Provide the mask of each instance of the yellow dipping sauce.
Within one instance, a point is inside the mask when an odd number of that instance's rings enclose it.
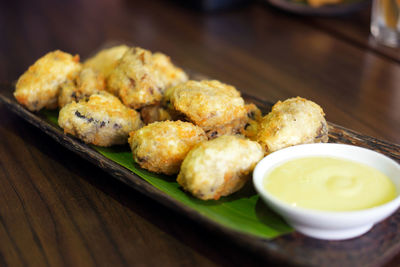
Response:
[[[352,161],[329,157],[306,157],[288,161],[277,167],[267,174],[264,180],[264,189],[277,198],[294,206],[312,209],[328,211],[345,211],[360,210],[375,207],[390,201],[394,199],[397,195],[395,186],[391,180],[384,174],[372,167]]]

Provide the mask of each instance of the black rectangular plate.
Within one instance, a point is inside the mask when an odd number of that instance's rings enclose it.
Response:
[[[157,201],[161,204],[173,209],[192,219],[216,234],[224,236],[227,240],[235,242],[244,248],[253,251],[269,260],[274,260],[282,263],[295,265],[332,266],[376,266],[384,264],[400,252],[400,214],[399,210],[392,216],[377,225],[368,233],[358,238],[342,241],[326,241],[309,238],[296,232],[269,240],[237,232],[221,225],[211,220],[155,188],[135,174],[127,169],[103,156],[91,147],[72,137],[65,135],[61,129],[52,125],[42,118],[39,114],[30,112],[16,102],[12,94],[14,87],[9,84],[0,84],[0,102],[19,116],[43,131],[62,145],[109,173],[115,178]],[[400,146],[395,144],[360,134],[329,122],[329,142],[351,144],[368,148],[386,155],[400,163]],[[271,109],[272,104],[251,96],[243,94],[245,101],[254,103],[265,113]]]

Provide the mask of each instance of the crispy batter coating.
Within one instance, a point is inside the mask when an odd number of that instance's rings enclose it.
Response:
[[[142,123],[138,112],[123,105],[118,98],[106,92],[100,92],[90,96],[88,100],[84,99],[77,103],[73,102],[68,104],[60,110],[58,122],[65,132],[75,136],[79,138],[85,142],[100,146],[108,146],[127,143],[130,132],[141,127]]]
[[[207,138],[203,130],[199,127],[192,124],[193,123],[178,121],[164,121],[150,124],[138,130],[134,131],[130,134],[129,142],[132,150],[134,159],[141,167],[156,173],[163,173],[169,175],[178,173],[181,163],[191,148],[198,143],[207,140]]]
[[[58,96],[60,89],[60,85],[67,81],[75,78],[81,68],[78,55],[74,56],[64,52],[58,50],[48,53],[36,61],[19,79],[16,85],[15,97],[19,103],[25,106],[32,111],[37,111],[45,107],[48,108],[56,108]]]
[[[262,145],[266,153],[270,153],[283,148],[299,144],[324,142],[328,142],[328,132],[327,125],[322,108],[320,106],[313,102],[300,97],[287,99],[283,102],[279,101],[274,105],[271,112],[263,118],[258,126],[259,128],[257,133],[254,139]]]
[[[213,199],[217,200],[222,196],[226,196],[239,190],[251,176],[251,172],[259,160],[261,160],[264,154],[262,148],[258,143],[238,136],[224,135],[212,140],[201,143],[191,150],[183,161],[177,180],[184,190],[188,191],[196,197],[205,200]]]
[[[90,68],[99,73],[103,75],[103,77],[107,78],[116,66],[118,61],[129,48],[128,46],[124,45],[116,46],[106,49],[102,50],[92,57],[86,60],[83,64],[84,68]]]
[[[247,123],[242,131],[242,134],[248,138],[253,139],[256,135],[258,131],[258,126],[262,118],[262,113],[258,107],[254,104],[252,103],[246,105],[246,109],[248,118],[248,122]]]
[[[124,104],[136,109],[153,104],[159,103],[166,88],[187,81],[187,76],[183,70],[174,66],[168,57],[160,53],[152,54],[150,51],[137,47],[128,50],[123,56],[114,70],[108,78],[107,87],[109,91],[120,98]]]
[[[60,94],[58,98],[58,103],[59,107],[63,107],[67,104],[73,101],[77,102],[83,98],[87,98],[91,95],[100,91],[105,90],[105,81],[103,75],[98,73],[90,68],[84,68],[79,74],[75,80],[69,80],[62,84]]]
[[[239,92],[234,87],[215,80],[204,80],[202,81],[190,81],[167,89],[164,96],[163,104],[168,108],[175,118],[179,118],[190,121],[204,129],[209,138],[213,138],[225,134],[235,134],[241,132],[248,119],[245,106],[244,101]]]
[[[152,56],[152,72],[154,73],[154,77],[157,81],[157,84],[162,84],[162,90],[165,91],[165,89],[187,81],[188,77],[186,73],[181,69],[175,66],[171,61],[170,57],[164,54],[159,52],[155,52]]]
[[[142,108],[140,111],[141,116],[142,120],[146,125],[154,122],[159,121],[171,120],[172,118],[168,111],[158,104],[154,105],[148,106]]]

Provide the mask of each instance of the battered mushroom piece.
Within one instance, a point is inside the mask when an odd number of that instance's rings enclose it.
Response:
[[[184,190],[188,191],[196,197],[205,200],[213,199],[217,200],[222,196],[226,196],[235,192],[242,188],[251,175],[251,173],[258,161],[261,160],[264,154],[261,146],[256,142],[236,136],[225,135],[209,141],[201,143],[191,150],[183,161],[177,180]]]
[[[158,80],[157,83],[162,84],[163,92],[167,88],[174,86],[187,81],[188,77],[186,73],[181,69],[173,65],[169,56],[159,52],[157,52],[152,55],[152,71],[156,80]]]
[[[225,134],[233,134],[240,133],[248,120],[246,113],[247,110],[240,94],[234,87],[215,80],[204,80],[202,81],[190,81],[167,89],[165,93],[163,103],[174,117],[189,121],[203,128],[209,138],[213,138]]]
[[[146,125],[154,122],[159,121],[171,120],[171,116],[166,109],[157,104],[158,105],[155,105],[147,106],[141,109],[140,112],[142,120]]]
[[[103,75],[104,78],[107,78],[116,66],[118,61],[129,48],[128,46],[124,45],[116,46],[106,49],[102,50],[92,57],[86,60],[82,65],[86,68],[90,68],[99,73]]]
[[[60,94],[58,100],[59,107],[63,107],[67,104],[73,101],[77,102],[83,98],[87,98],[91,95],[100,91],[105,90],[105,83],[103,75],[98,73],[90,68],[84,68],[79,74],[75,80],[69,80],[62,84]]]
[[[325,114],[320,106],[313,102],[300,97],[287,99],[283,102],[279,101],[274,105],[271,112],[263,118],[258,127],[259,127],[258,131],[254,139],[262,145],[266,153],[270,153],[283,148],[299,144],[326,142],[328,141],[328,130],[326,121],[324,117]]]
[[[82,100],[78,103],[74,102],[68,104],[60,110],[58,121],[59,125],[64,129],[64,132],[76,136],[85,142],[100,146],[108,146],[127,143],[130,132],[143,126],[139,114],[135,110],[128,108],[122,104],[118,98],[106,92],[100,92],[90,96],[88,100]]]
[[[251,103],[246,105],[246,108],[248,120],[242,132],[242,134],[248,138],[253,139],[257,133],[258,131],[258,126],[262,118],[262,114],[260,110],[256,105]]]
[[[152,54],[150,51],[137,47],[128,50],[119,61],[117,66],[108,78],[107,87],[109,91],[120,98],[124,104],[133,108],[137,109],[142,107],[159,103],[166,88],[178,84],[187,80],[187,75],[179,68],[173,65],[168,57],[160,53]]]
[[[207,138],[203,130],[189,122],[175,121],[164,121],[150,124],[130,134],[129,142],[133,153],[134,160],[143,168],[153,172],[170,175],[178,173],[181,164],[183,160],[192,147],[198,143],[207,140]]]
[[[57,102],[61,84],[73,80],[80,70],[81,66],[78,55],[73,56],[58,50],[48,53],[44,56],[36,61],[17,81],[16,88],[14,95],[18,102],[32,111],[37,111],[45,107],[51,109],[57,107]]]

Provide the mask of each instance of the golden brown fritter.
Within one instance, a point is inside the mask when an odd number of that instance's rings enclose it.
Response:
[[[237,136],[225,135],[209,141],[200,143],[189,152],[182,164],[177,180],[184,190],[188,191],[196,197],[204,200],[213,199],[217,200],[222,196],[226,196],[239,190],[251,176],[251,172],[255,166],[262,158],[264,154],[260,145],[256,142]]]
[[[172,120],[171,116],[166,109],[165,109],[158,104],[154,105],[148,106],[142,108],[140,111],[141,116],[142,120],[146,125],[154,122],[159,121]]]
[[[246,109],[248,120],[242,132],[242,134],[248,138],[253,139],[257,133],[258,131],[258,126],[262,118],[262,114],[260,110],[255,104],[251,103],[246,105]]]
[[[162,90],[165,91],[165,89],[187,81],[188,77],[186,73],[181,69],[175,66],[171,61],[170,57],[164,54],[159,52],[155,52],[152,56],[152,65],[151,70],[154,75],[154,77],[157,81],[157,84],[162,84]]]
[[[108,146],[127,143],[128,141],[129,132],[137,129],[141,127],[142,123],[138,112],[123,105],[118,98],[106,92],[100,92],[90,96],[88,100],[84,99],[77,103],[75,102],[69,103],[60,110],[58,122],[65,132],[75,136],[79,138],[85,142],[100,146]]]
[[[77,102],[83,98],[87,98],[91,95],[100,91],[105,90],[105,83],[103,75],[98,73],[90,68],[84,68],[79,74],[75,80],[69,80],[62,84],[60,94],[58,98],[58,103],[59,107],[63,107],[67,104],[73,101]]]
[[[118,61],[129,48],[128,46],[124,45],[116,46],[106,49],[102,50],[92,57],[86,60],[83,64],[83,68],[90,68],[99,73],[105,78],[107,78],[117,65]]]
[[[202,141],[207,140],[207,138],[203,130],[189,122],[175,121],[164,121],[150,124],[136,131],[133,131],[130,135],[129,141],[133,154],[134,159],[141,167],[153,172],[162,173],[169,175],[178,173],[181,164],[186,155],[193,146]]]
[[[205,80],[201,81],[189,81],[167,89],[165,93],[163,103],[174,117],[190,121],[203,128],[209,138],[214,138],[220,135],[227,134],[233,134],[240,133],[247,122],[248,118],[246,114],[246,109],[244,101],[239,92],[234,87],[215,80]]]
[[[183,70],[174,66],[168,57],[160,53],[152,54],[150,51],[137,47],[128,50],[119,61],[117,66],[108,78],[107,87],[109,91],[120,98],[125,105],[137,109],[142,107],[159,103],[166,88],[187,81],[187,76]]]
[[[35,62],[19,79],[16,85],[16,89],[14,95],[18,102],[32,111],[37,111],[45,107],[48,108],[56,108],[58,97],[60,90],[60,85],[68,81],[73,80],[80,70],[81,66],[78,55],[74,56],[64,52],[57,50],[56,51],[50,52]]]
[[[324,142],[328,142],[328,132],[327,125],[322,108],[314,102],[298,97],[288,99],[282,102],[278,101],[273,107],[271,112],[263,118],[258,126],[258,131],[254,139],[262,145],[266,153],[270,153],[283,148],[299,144]]]

